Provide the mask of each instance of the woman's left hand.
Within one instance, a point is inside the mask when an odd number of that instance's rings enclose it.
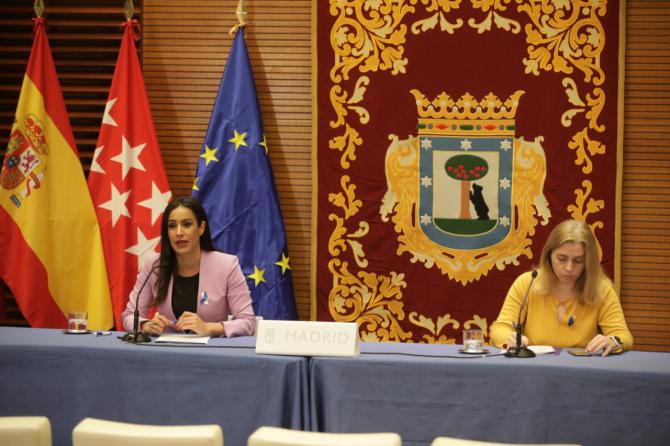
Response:
[[[616,345],[612,339],[601,334],[598,334],[588,343],[585,349],[587,352],[592,354],[597,352],[602,351],[601,355],[606,356],[610,354],[616,347]]]
[[[184,311],[176,323],[176,327],[179,331],[183,331],[190,330],[197,334],[204,335],[210,335],[210,324],[205,322],[195,313]]]

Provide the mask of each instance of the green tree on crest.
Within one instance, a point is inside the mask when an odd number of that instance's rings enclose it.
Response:
[[[486,160],[478,156],[470,154],[463,154],[454,156],[448,159],[445,164],[445,171],[449,177],[461,182],[460,205],[460,210],[459,219],[471,219],[470,208],[470,193],[471,181],[480,180],[486,175],[489,169]]]

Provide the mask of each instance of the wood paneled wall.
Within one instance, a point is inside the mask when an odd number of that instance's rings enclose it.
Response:
[[[626,5],[627,27],[626,37],[625,126],[622,206],[621,297],[638,349],[670,351],[670,132],[670,2],[629,0]],[[246,35],[266,131],[270,145],[270,154],[287,231],[300,318],[309,319],[310,223],[312,179],[311,174],[310,18],[311,0],[249,0]],[[189,194],[197,158],[232,39],[228,31],[235,23],[236,0],[145,0],[134,5],[141,6],[144,34],[141,46],[146,85],[171,186],[175,194]],[[57,6],[63,17],[50,36],[84,166],[89,164],[112,71],[108,61],[94,59],[105,52],[115,58],[121,36],[114,28],[122,19],[122,0],[91,0],[84,8],[75,0],[50,0],[46,8]],[[0,46],[1,136],[4,150],[31,39],[32,1],[30,6],[0,8]],[[95,8],[108,44],[80,35],[78,45],[71,35],[82,34],[82,21],[95,18]],[[73,68],[63,68],[63,61],[80,58],[79,66],[99,66],[99,82],[91,92],[91,80]],[[87,100],[99,116],[91,122],[77,108]],[[77,56],[92,44],[100,49],[99,53]],[[7,306],[8,313],[16,310],[11,298]]]
[[[670,25],[670,2],[662,0],[651,1],[629,0],[627,4],[625,107],[622,208],[621,297],[627,320],[638,349],[670,351]]]

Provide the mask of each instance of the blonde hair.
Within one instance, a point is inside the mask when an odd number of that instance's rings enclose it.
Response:
[[[603,296],[601,288],[603,281],[609,282],[609,278],[605,274],[599,260],[596,238],[588,225],[584,222],[577,220],[565,220],[555,227],[546,241],[541,254],[537,283],[539,291],[544,294],[549,294],[558,281],[553,268],[551,258],[553,250],[568,242],[581,243],[584,248],[584,270],[575,283],[575,287],[579,294],[578,299],[582,304],[591,305],[597,304]]]

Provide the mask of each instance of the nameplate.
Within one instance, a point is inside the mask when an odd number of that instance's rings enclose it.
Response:
[[[285,321],[264,319],[258,321],[256,339],[256,354],[265,354],[307,356],[328,356],[351,357],[360,355],[360,344],[358,334],[358,328],[356,323],[303,321]]]

